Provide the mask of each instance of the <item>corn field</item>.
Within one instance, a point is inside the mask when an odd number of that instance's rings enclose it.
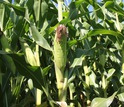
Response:
[[[52,0],[0,0],[0,106],[3,107],[124,107],[124,35],[124,0]]]

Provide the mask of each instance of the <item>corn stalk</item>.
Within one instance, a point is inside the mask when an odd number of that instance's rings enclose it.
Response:
[[[82,60],[83,60],[83,67],[85,75],[85,81],[87,85],[88,89],[90,85],[90,83],[89,72],[86,59],[85,58],[84,56]],[[90,94],[86,89],[87,101],[87,105],[90,105],[90,101],[91,103],[90,98]]]
[[[58,21],[61,21],[63,19],[62,12],[63,0],[58,0]]]

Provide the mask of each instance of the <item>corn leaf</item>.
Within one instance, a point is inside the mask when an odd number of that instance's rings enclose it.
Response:
[[[24,16],[25,14],[25,8],[20,6],[17,6],[5,1],[3,1],[3,5],[4,4],[14,9],[15,13],[18,15]]]
[[[107,98],[94,98],[91,104],[91,107],[109,107],[110,105],[114,99],[114,98],[117,93],[116,91],[113,95]]]
[[[43,48],[48,50],[51,51],[52,51],[52,50],[46,39],[39,33],[36,27],[32,24],[30,24],[31,29],[32,33],[32,35],[37,44]]]

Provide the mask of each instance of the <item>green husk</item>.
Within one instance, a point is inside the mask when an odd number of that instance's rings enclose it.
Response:
[[[57,87],[59,91],[59,97],[63,96],[62,95],[62,92],[64,84],[64,71],[66,64],[67,55],[66,50],[67,38],[67,34],[66,27],[63,25],[59,25],[57,28],[54,41],[54,58],[55,70],[57,82]],[[60,99],[62,99],[61,97]]]

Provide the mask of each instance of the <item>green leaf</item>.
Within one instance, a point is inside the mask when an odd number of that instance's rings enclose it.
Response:
[[[2,30],[3,28],[4,16],[5,9],[4,8],[3,4],[0,4],[0,29],[2,26]]]
[[[71,2],[70,7],[69,18],[72,20],[76,19],[78,15],[78,11],[76,7],[75,2]]]
[[[62,24],[66,25],[70,22],[72,21],[68,18],[66,18],[62,20],[61,19],[60,24]]]
[[[82,56],[78,58],[75,58],[71,66],[71,68],[73,68],[77,66],[81,66],[82,64]]]
[[[120,32],[111,30],[103,29],[97,29],[89,31],[89,33],[87,35],[83,36],[83,39],[85,39],[89,37],[100,35],[100,36],[105,35],[107,35],[110,36],[108,35],[112,36],[116,37],[116,38],[119,44],[120,42],[120,45],[124,37]]]
[[[15,64],[13,60],[10,56],[6,55],[2,55],[2,60],[3,58],[4,62],[9,70],[10,70],[14,75],[16,71],[16,67]]]
[[[5,5],[0,3],[0,28],[3,30],[5,30],[6,24],[9,19],[10,15],[10,9],[6,6]]]
[[[8,7],[12,7],[17,15],[19,15],[24,16],[25,14],[25,8],[23,7],[14,5],[8,2],[3,1],[3,4],[7,5]]]
[[[119,100],[122,101],[124,101],[124,86],[123,86],[119,88],[118,91],[117,95]]]
[[[75,40],[68,41],[68,44],[70,47],[76,44],[77,42],[77,40],[73,39]]]
[[[17,71],[22,75],[28,77],[26,78],[31,78],[33,80],[34,86],[40,89],[42,89],[42,81],[43,83],[42,76],[41,71],[42,73],[42,71],[40,67],[33,66],[29,66],[26,62],[24,56],[25,55],[19,54],[12,54],[10,55],[13,59],[13,61],[14,61],[17,68]]]
[[[87,48],[87,50],[83,49],[85,50],[81,49],[76,49],[76,53],[74,54],[76,54],[76,58],[74,58],[74,60],[70,67],[71,68],[72,68],[69,75],[72,75],[72,73],[75,67],[80,66],[82,66],[82,58],[86,56],[91,56],[95,53],[94,52],[92,49],[88,50]]]
[[[46,76],[48,73],[51,67],[51,65],[48,66],[43,69],[43,76]]]
[[[124,92],[122,93],[117,95],[120,101],[124,101]]]
[[[98,87],[98,84],[96,82],[97,79],[95,73],[94,74],[93,70],[89,76],[90,80],[90,85],[95,86],[93,87]]]
[[[48,50],[51,51],[52,51],[51,47],[50,46],[46,40],[38,31],[36,27],[32,24],[30,24],[31,30],[32,31],[32,35],[37,44],[43,48]]]
[[[124,11],[123,10],[116,2],[112,1],[108,1],[104,4],[106,8],[108,8],[113,11],[118,13],[123,16],[124,16]]]
[[[13,50],[14,49],[17,48],[17,45],[14,44],[18,44],[19,38],[20,37],[24,35],[25,35],[25,28],[26,30],[25,26],[25,22],[23,17],[22,16],[18,16],[13,13],[12,15],[11,13],[11,19],[13,19],[14,26],[13,24],[14,27],[13,32],[14,32],[12,36],[11,46]],[[15,19],[17,20],[14,20]]]
[[[36,20],[36,22],[40,21],[41,17],[42,19],[41,14],[42,14],[41,9],[41,1],[39,0],[34,0],[33,7],[34,13]]]
[[[95,51],[94,48],[88,49],[84,49],[79,48],[77,49],[76,49],[75,53],[77,58],[78,57],[79,58],[81,56],[93,56],[95,52],[93,51]]]
[[[1,88],[3,93],[5,92],[8,87],[9,81],[11,77],[12,72],[11,74],[11,72],[6,72],[6,73],[1,75],[0,73],[2,81],[0,82],[2,82],[1,86],[3,87]]]
[[[112,77],[115,71],[115,69],[113,68],[109,70],[107,76],[107,80],[109,81]]]
[[[116,91],[113,95],[107,98],[94,98],[92,102],[91,103],[91,107],[109,107],[112,102],[113,101],[115,96],[117,93]]]
[[[105,29],[96,29],[91,31],[86,35],[89,37],[102,34],[104,35],[104,34],[108,35],[112,35],[116,37],[120,37],[123,36],[120,32],[116,31],[109,30]],[[86,36],[85,35],[85,37],[86,37]]]

